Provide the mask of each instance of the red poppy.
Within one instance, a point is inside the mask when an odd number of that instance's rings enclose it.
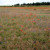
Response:
[[[8,18],[9,20],[9,17]]]
[[[31,21],[34,22],[36,21]]]
[[[30,19],[27,20],[30,21]]]
[[[23,25],[20,26],[23,28]]]
[[[40,20],[39,18],[38,20]]]
[[[32,13],[29,14],[32,15]]]
[[[22,31],[24,30],[20,29],[21,32],[24,32]]]
[[[36,15],[35,17],[37,17]]]
[[[13,18],[12,20],[14,20]]]
[[[50,28],[47,29],[50,30]]]

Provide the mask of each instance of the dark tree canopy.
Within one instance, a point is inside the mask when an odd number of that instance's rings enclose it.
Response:
[[[17,4],[13,5],[16,7],[17,6],[34,6],[45,5],[50,5],[50,2],[40,2],[42,3],[38,2],[34,3],[35,2],[31,3],[26,3],[28,4],[24,3],[20,5],[21,4]]]

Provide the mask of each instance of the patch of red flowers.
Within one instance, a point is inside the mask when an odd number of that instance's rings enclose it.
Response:
[[[35,23],[37,22],[33,21],[31,22],[35,22]]]
[[[24,30],[20,29],[21,32],[24,32],[22,31]]]
[[[39,18],[38,20],[40,20]]]
[[[21,25],[22,28],[25,26]]]
[[[29,14],[32,15],[32,13]]]
[[[12,20],[14,20],[13,18]]]

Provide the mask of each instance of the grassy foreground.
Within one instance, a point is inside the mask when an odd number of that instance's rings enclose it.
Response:
[[[49,50],[50,48],[50,13],[49,15],[50,11],[46,10],[35,10],[29,9],[31,10],[27,9],[23,9],[9,8],[4,9],[6,8],[0,8],[0,50]]]

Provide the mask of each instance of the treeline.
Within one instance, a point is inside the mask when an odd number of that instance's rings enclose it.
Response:
[[[20,6],[35,6],[46,5],[50,5],[50,2],[43,2],[39,3],[41,2],[37,2],[35,3],[26,3],[28,4],[24,3],[23,4],[19,4],[11,5],[15,7]]]

